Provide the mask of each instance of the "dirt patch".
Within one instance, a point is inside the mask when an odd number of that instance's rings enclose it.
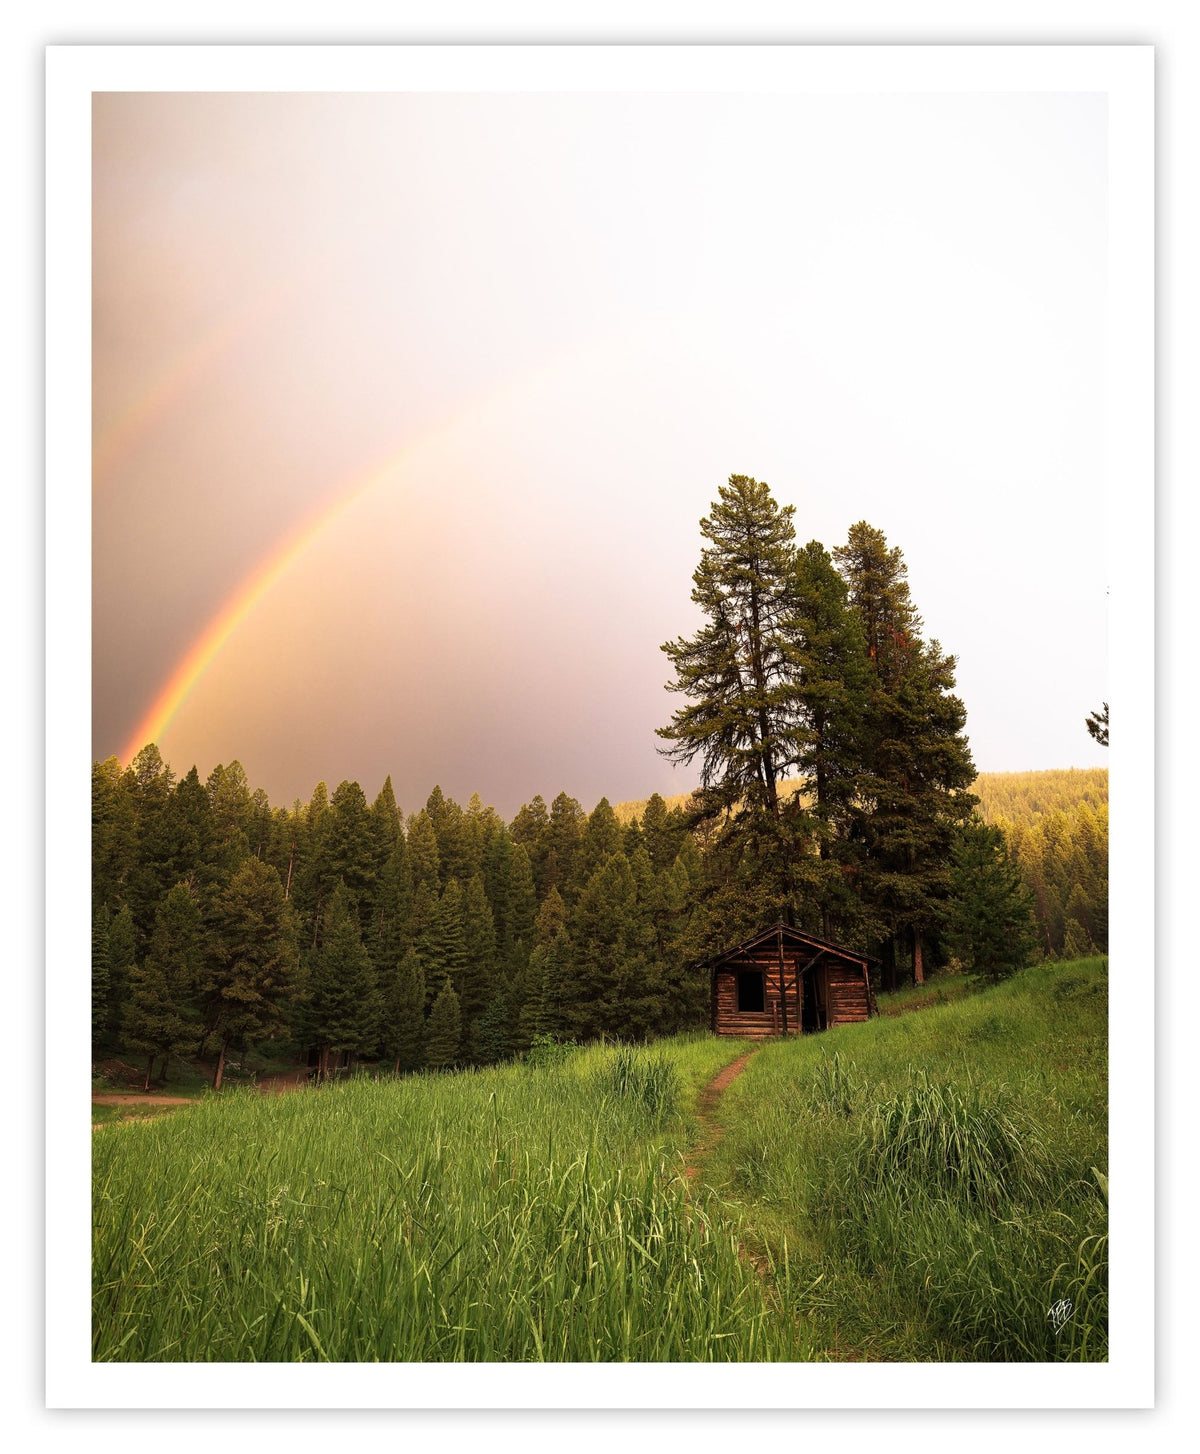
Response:
[[[308,1083],[308,1067],[301,1066],[282,1071],[272,1072],[260,1075],[257,1082],[258,1089],[265,1094],[275,1095],[295,1090]]]
[[[191,1098],[140,1092],[105,1092],[92,1094],[92,1104],[110,1106],[165,1105],[187,1105],[193,1103]]]
[[[684,1173],[689,1183],[693,1183],[701,1174],[704,1166],[722,1137],[723,1127],[716,1117],[716,1109],[726,1089],[743,1071],[757,1050],[751,1050],[724,1067],[701,1093],[698,1099],[696,1110],[701,1129],[700,1135],[689,1154],[689,1160]]]

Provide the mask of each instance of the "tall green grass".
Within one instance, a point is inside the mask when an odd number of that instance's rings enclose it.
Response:
[[[730,1091],[724,1114],[729,1128],[719,1154],[728,1194],[753,1203],[776,1245],[789,1245],[792,1264],[806,1270],[789,1291],[796,1316],[813,1331],[826,1357],[958,1360],[1102,1360],[1107,1353],[1106,960],[1034,967],[997,988],[932,1009],[765,1048]]]
[[[94,1145],[94,1358],[98,1360],[763,1360],[797,1357],[796,1333],[740,1251],[736,1230],[687,1198],[679,1152],[694,1132],[687,1108],[696,1090],[744,1046],[693,1036],[647,1049],[592,1049],[574,1053],[562,1064],[375,1083],[364,1079],[267,1098],[244,1092],[212,1098],[164,1122],[105,1128]]]

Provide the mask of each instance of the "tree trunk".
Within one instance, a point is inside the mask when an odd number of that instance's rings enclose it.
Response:
[[[227,1046],[227,1041],[222,1041],[214,1076],[213,1087],[215,1091],[219,1091],[222,1085]]]
[[[923,945],[920,933],[913,927],[913,977],[915,985],[924,985],[925,979],[923,961]]]
[[[144,1083],[144,1092],[149,1094],[150,1088],[153,1065],[156,1058],[156,1054],[152,1052],[148,1057],[147,1066]]]
[[[159,1082],[165,1085],[166,1079],[167,1068],[170,1058],[170,1053],[164,1055],[159,1074]]]
[[[882,989],[886,992],[893,992],[896,988],[896,966],[895,941],[893,935],[884,941],[882,948]]]

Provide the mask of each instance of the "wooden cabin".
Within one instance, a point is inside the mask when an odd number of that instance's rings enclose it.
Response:
[[[816,938],[779,923],[709,961],[711,973],[711,1025],[715,1033],[758,1038],[812,1032],[836,1025],[866,1021],[876,1010],[869,975],[869,956]]]

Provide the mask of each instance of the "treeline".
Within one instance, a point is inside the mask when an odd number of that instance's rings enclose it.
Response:
[[[972,786],[972,791],[979,800],[979,813],[989,822],[1003,821],[1027,825],[1044,815],[1057,811],[1072,813],[1084,805],[1095,811],[1108,806],[1108,770],[1104,768],[1070,768],[981,774]]]
[[[1077,958],[1108,949],[1108,769],[1092,768],[985,775],[974,785],[983,817],[1002,831],[1033,900],[1037,923],[1037,940],[1041,953],[1049,957]]]
[[[177,1054],[211,1054],[219,1085],[228,1049],[283,1036],[314,1052],[321,1075],[350,1060],[385,1061],[398,1071],[496,1062],[528,1048],[535,1037],[646,1037],[704,1023],[707,981],[694,966],[693,921],[702,874],[699,849],[680,815],[652,797],[639,821],[622,827],[605,799],[590,814],[563,792],[548,806],[537,796],[509,824],[475,795],[464,808],[435,787],[424,807],[404,819],[388,781],[370,804],[358,783],[318,784],[309,802],[274,809],[235,761],[201,781],[195,767],[179,780],[152,744],[124,771],[114,757],[93,768],[93,1031],[95,1048],[116,1047],[145,1057],[148,1082],[156,1061]]]

